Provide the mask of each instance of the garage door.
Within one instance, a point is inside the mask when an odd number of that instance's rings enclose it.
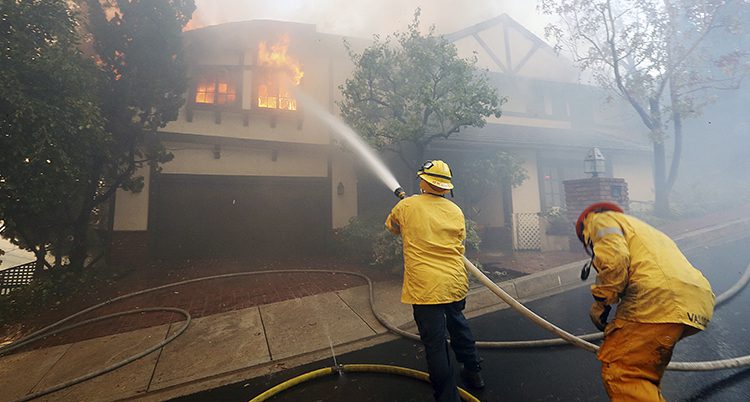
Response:
[[[165,257],[226,257],[263,256],[281,253],[312,254],[324,250],[330,231],[330,192],[327,178],[284,178],[178,175],[163,174],[158,176],[151,204],[150,222],[153,235],[154,254]]]

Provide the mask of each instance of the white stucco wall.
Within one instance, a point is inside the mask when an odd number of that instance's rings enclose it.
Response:
[[[354,166],[353,155],[339,152],[335,152],[332,156],[331,168],[332,192],[332,228],[340,228],[346,226],[351,218],[357,216],[357,181],[356,172]],[[339,182],[342,186],[343,194],[339,194]]]
[[[482,225],[494,227],[500,226],[504,226],[503,203],[503,198],[500,189],[494,189],[484,198],[478,203],[481,212],[477,219],[477,223]]]
[[[460,56],[466,58],[477,56],[477,67],[491,71],[518,75],[523,77],[538,78],[550,81],[565,82],[577,82],[579,72],[570,61],[555,54],[551,47],[545,45],[541,45],[513,27],[506,27],[501,24],[489,27],[477,34],[492,53],[492,55],[472,36],[466,36],[454,42]],[[510,48],[506,48],[506,43],[510,44]],[[507,33],[508,39],[504,38]]]
[[[115,205],[113,230],[118,231],[147,231],[148,221],[149,190],[150,182],[150,171],[149,167],[143,167],[137,171],[136,175],[142,175],[144,178],[144,186],[141,192],[136,193],[125,191],[121,189],[117,190],[115,197]]]
[[[220,146],[218,160],[214,155],[214,146],[209,144],[167,142],[165,145],[175,158],[162,166],[164,173],[179,174],[230,175],[265,176],[327,177],[327,159],[325,150],[311,151],[288,147],[268,148],[246,148],[235,146]]]
[[[527,173],[528,177],[521,185],[512,190],[513,204],[513,213],[536,212],[540,212],[541,208],[538,175],[536,152],[531,150],[516,151],[517,156],[524,161],[523,166]]]
[[[654,190],[652,166],[652,161],[649,155],[637,156],[623,156],[620,155],[612,157],[613,178],[624,178],[628,185],[629,198],[631,202],[653,202],[654,198]]]

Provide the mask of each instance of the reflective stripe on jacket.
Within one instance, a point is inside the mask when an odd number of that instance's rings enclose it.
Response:
[[[393,209],[384,224],[391,232],[403,236],[404,276],[401,301],[407,304],[437,304],[448,303],[464,299],[468,291],[468,277],[463,261],[464,246],[463,242],[466,236],[464,216],[460,208],[451,201],[443,197],[427,194],[420,194],[403,199]]]
[[[590,213],[584,221],[584,234],[586,241],[592,241],[595,255],[594,264],[598,272],[596,283],[591,288],[593,296],[610,304],[618,304],[616,318],[645,323],[680,323],[703,330],[712,316],[715,298],[709,283],[699,270],[694,268],[671,239],[663,233],[638,219],[621,213],[610,212]]]

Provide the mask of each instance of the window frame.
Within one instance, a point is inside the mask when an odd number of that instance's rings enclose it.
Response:
[[[192,75],[190,96],[188,101],[191,107],[195,109],[212,110],[242,110],[243,75],[242,70],[236,66],[202,66],[193,70]],[[214,80],[214,103],[197,102],[198,88],[202,80],[207,78]],[[234,84],[235,99],[229,103],[215,103],[219,95],[218,88],[223,77],[229,85]]]
[[[295,103],[295,109],[282,109],[278,107],[273,108],[267,107],[262,107],[258,105],[258,101],[260,94],[260,87],[263,82],[261,80],[264,76],[273,74],[283,70],[283,68],[276,68],[258,65],[256,65],[252,71],[252,105],[251,110],[261,113],[275,113],[294,114],[300,112],[301,106],[297,98],[292,96],[288,99],[293,99]],[[278,77],[275,81],[277,88],[280,87]],[[299,87],[303,86],[301,81],[298,86]],[[278,104],[278,95],[276,98]]]

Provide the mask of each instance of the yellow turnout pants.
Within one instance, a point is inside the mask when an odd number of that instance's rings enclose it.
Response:
[[[605,339],[598,353],[598,358],[602,363],[601,375],[606,390],[612,402],[651,401],[665,401],[659,389],[660,381],[666,367],[671,359],[674,346],[682,338],[685,328],[683,324],[669,323],[657,324],[633,322],[620,319],[616,319],[605,328]]]

